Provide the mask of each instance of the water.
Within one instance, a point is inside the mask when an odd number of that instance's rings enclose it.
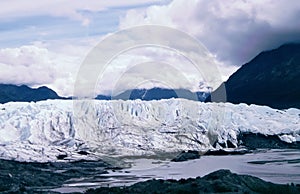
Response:
[[[228,169],[235,173],[252,175],[271,182],[284,184],[294,182],[292,183],[300,184],[300,150],[260,150],[254,153],[244,155],[224,156],[203,156],[199,159],[176,163],[165,160],[147,159],[127,159],[126,162],[131,163],[132,167],[127,169],[119,170],[109,170],[107,174],[101,174],[91,177],[83,177],[79,180],[71,180],[66,182],[61,188],[55,189],[55,191],[65,192],[78,191],[82,191],[89,188],[104,186],[127,186],[140,181],[143,181],[155,178],[160,179],[170,179],[193,178],[199,176],[203,176],[219,169]]]

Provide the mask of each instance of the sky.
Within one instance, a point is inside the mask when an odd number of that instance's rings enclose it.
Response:
[[[24,1],[18,0],[0,0],[0,83],[14,84],[18,85],[25,84],[32,87],[47,86],[56,91],[60,96],[74,96],[74,89],[80,68],[91,51],[106,38],[122,30],[145,25],[157,25],[169,27],[183,32],[197,40],[209,53],[220,74],[220,78],[224,81],[242,65],[246,63],[262,51],[276,48],[285,43],[300,41],[300,0],[210,0],[145,0],[141,1],[135,0],[123,1],[119,0],[107,1],[91,0],[87,1],[73,0],[47,0],[43,1],[31,0]],[[176,53],[172,49],[146,47],[133,49],[119,54],[111,60],[105,75],[99,75],[95,93],[111,94],[135,87],[179,87],[189,89],[193,91],[203,89],[204,78],[196,75],[191,62]],[[161,77],[168,77],[169,82],[163,82],[159,76],[149,77],[149,73],[164,75]],[[174,41],[184,47],[186,42],[177,37]],[[176,77],[183,75],[185,82],[176,82]],[[147,68],[147,64],[152,64],[155,70]],[[143,78],[144,72],[149,72]]]

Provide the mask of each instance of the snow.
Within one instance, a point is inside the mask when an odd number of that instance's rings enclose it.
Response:
[[[281,140],[289,143],[300,140],[300,109],[278,110],[263,106],[241,104],[235,105],[228,103],[205,103],[179,99],[170,99],[155,101],[143,101],[139,100],[129,101],[115,100],[111,101],[89,100],[51,100],[34,103],[18,102],[12,102],[0,105],[0,158],[24,161],[33,161],[44,162],[57,160],[58,155],[66,154],[68,160],[93,159],[106,157],[152,155],[168,152],[177,152],[183,150],[204,150],[213,149],[212,145],[216,143],[224,143],[228,141],[237,146],[237,137],[240,132],[250,132],[271,135],[278,135]],[[89,152],[89,155],[81,155],[77,153],[83,150]]]

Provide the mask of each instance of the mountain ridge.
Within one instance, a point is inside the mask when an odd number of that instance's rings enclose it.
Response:
[[[25,85],[21,85],[19,86],[11,84],[0,84],[0,103],[5,103],[13,101],[29,102],[34,101],[34,102],[43,100],[52,99],[67,99],[63,97],[61,97],[53,90],[45,86],[42,86],[38,88],[31,88]]]
[[[200,101],[204,101],[209,93],[201,92],[192,92],[186,89],[170,89],[154,87],[150,89],[137,89],[127,90],[115,96],[105,95],[100,94],[95,97],[95,99],[100,100],[110,100],[114,99],[116,100],[120,99],[125,100],[132,100],[139,99],[148,101],[151,100],[155,100],[175,98],[183,98],[191,100]],[[38,88],[31,88],[25,85],[21,85],[19,86],[11,84],[0,84],[0,103],[5,103],[13,101],[24,102],[29,102],[33,101],[35,102],[43,100],[52,99],[70,99],[73,97],[62,97],[58,95],[55,91],[45,86],[42,86]]]
[[[283,109],[288,108],[300,108],[300,43],[289,43],[268,51],[263,51],[247,63],[242,66],[234,73],[233,73],[225,83],[227,102],[236,103],[234,104],[241,103],[262,105],[266,105],[275,108]],[[208,97],[206,101],[211,101],[211,96],[215,95],[217,96],[222,94],[220,86]]]

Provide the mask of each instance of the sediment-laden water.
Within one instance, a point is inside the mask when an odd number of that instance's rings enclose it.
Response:
[[[199,159],[182,162],[172,162],[168,159],[133,158],[123,159],[129,167],[121,169],[101,161],[56,162],[52,163],[31,163],[1,160],[0,183],[0,192],[24,191],[33,192],[60,192],[64,193],[75,192],[83,192],[91,188],[119,186],[128,186],[138,182],[154,179],[174,179],[178,180],[182,178],[195,178],[199,176],[203,176],[220,169],[228,169],[235,173],[251,175],[258,177],[266,181],[282,184],[292,183],[296,184],[300,184],[300,150],[285,149],[278,150],[258,150],[252,153],[243,155],[211,156],[203,156]]]

